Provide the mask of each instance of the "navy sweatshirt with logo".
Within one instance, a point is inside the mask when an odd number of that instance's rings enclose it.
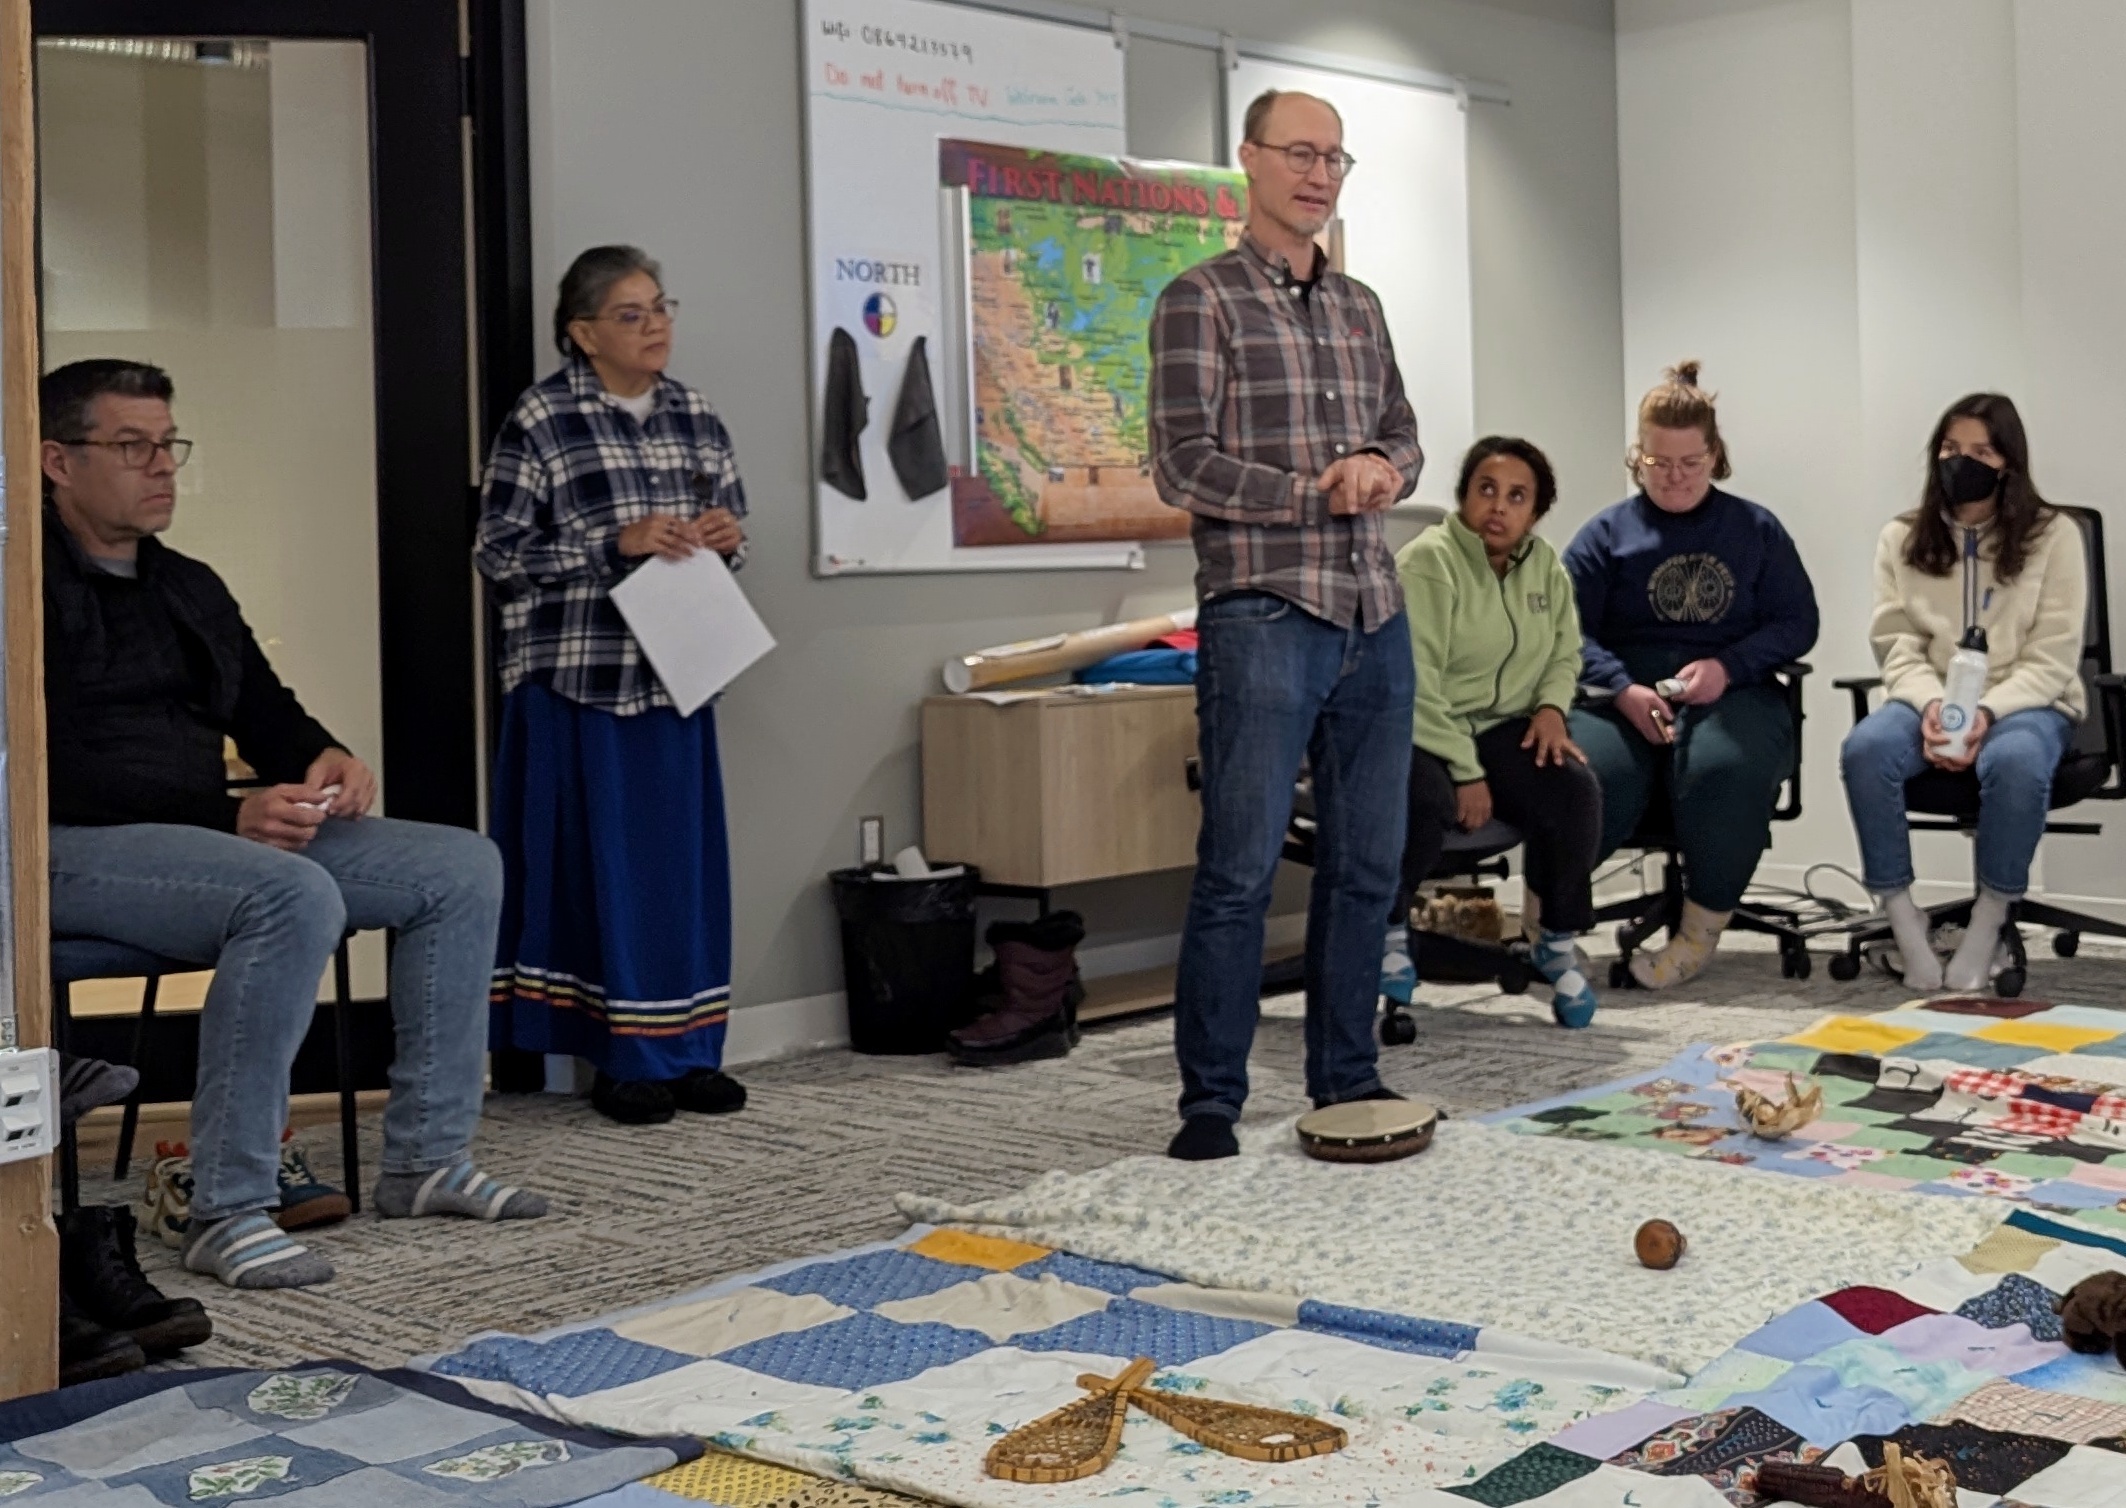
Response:
[[[1719,658],[1735,687],[1764,683],[1777,666],[1805,654],[1815,643],[1820,622],[1813,587],[1789,534],[1769,509],[1714,488],[1696,509],[1681,515],[1662,512],[1642,492],[1606,508],[1583,526],[1561,557],[1573,580],[1583,635],[1583,684],[1620,691],[1634,682],[1649,684],[1700,658]]]

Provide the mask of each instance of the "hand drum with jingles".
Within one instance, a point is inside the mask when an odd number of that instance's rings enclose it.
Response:
[[[1327,1107],[1300,1117],[1295,1128],[1302,1150],[1311,1157],[1332,1162],[1373,1163],[1392,1161],[1423,1151],[1431,1144],[1440,1112],[1423,1102],[1404,1100],[1360,1100]]]

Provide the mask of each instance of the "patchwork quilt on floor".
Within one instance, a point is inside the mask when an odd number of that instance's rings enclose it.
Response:
[[[1657,1368],[1477,1329],[1263,1293],[1209,1292],[1150,1271],[963,1232],[916,1230],[904,1241],[751,1274],[657,1306],[534,1338],[491,1335],[425,1364],[484,1395],[598,1429],[699,1434],[719,1449],[833,1479],[959,1505],[1070,1504],[1122,1499],[1151,1505],[1404,1503],[1428,1496],[1424,1489],[1470,1483],[1535,1441],[1644,1396],[1667,1379]],[[1079,1374],[1112,1375],[1140,1354],[1159,1363],[1152,1386],[1334,1417],[1352,1436],[1344,1452],[1284,1466],[1242,1461],[1206,1449],[1142,1414],[1131,1415],[1117,1462],[1094,1479],[1047,1488],[988,1479],[981,1464],[995,1438],[1080,1396]],[[653,1508],[674,1481],[699,1480],[718,1469],[714,1461],[620,1493],[605,1508]]]
[[[1647,1148],[1850,1187],[1992,1197],[2080,1218],[2084,1224],[2126,1232],[2126,1013],[2021,1001],[1972,1001],[1913,1007],[1873,1017],[1832,1016],[1779,1041],[1689,1050],[1657,1073],[1485,1118],[1504,1129],[1545,1138]],[[1782,1142],[1750,1137],[1735,1110],[1734,1092],[1746,1086],[1781,1099],[1788,1072],[1814,1079],[1825,1090],[1823,1115]]]
[[[1750,1170],[1579,1140],[1534,1137],[1448,1120],[1424,1155],[1366,1167],[1318,1162],[1301,1153],[1289,1123],[1242,1130],[1242,1156],[1208,1164],[1135,1156],[1086,1173],[1048,1173],[1017,1193],[971,1205],[904,1196],[897,1203],[909,1218],[1037,1243],[1112,1262],[1161,1269],[1207,1287],[1295,1294],[1371,1310],[1429,1315],[1632,1358],[1670,1371],[1679,1382],[1761,1323],[1823,1292],[1898,1278],[1924,1261],[1966,1251],[2004,1218],[2010,1206],[1983,1199],[1943,1200],[1859,1187],[1767,1177]],[[1689,1237],[1691,1260],[1670,1273],[1652,1272],[1635,1260],[1632,1235],[1643,1221],[1669,1218]]]
[[[137,1374],[0,1405],[0,1499],[13,1508],[194,1508],[198,1505],[272,1500],[287,1508],[561,1508],[700,1456],[700,1444],[685,1439],[623,1439],[497,1406],[451,1383],[417,1372],[374,1372],[338,1362],[277,1372],[219,1369]]]
[[[1889,1286],[1846,1289],[1799,1307],[1754,1332],[1680,1389],[1661,1392],[1569,1427],[1455,1492],[1497,1508],[1611,1508],[1662,1501],[1646,1492],[1647,1478],[1702,1483],[1739,1508],[1760,1504],[1753,1473],[1766,1461],[1822,1461],[1851,1472],[1882,1464],[1884,1441],[1949,1464],[1959,1483],[1961,1508],[2009,1504],[2040,1508],[2126,1508],[2126,1373],[2111,1356],[2079,1356],[2063,1345],[2053,1302],[2082,1278],[2099,1271],[2126,1272],[2126,1244],[2078,1225],[2020,1210],[1969,1255],[1931,1263]]]

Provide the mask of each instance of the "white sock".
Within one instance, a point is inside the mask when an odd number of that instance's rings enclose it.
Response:
[[[1877,896],[1881,911],[1888,921],[1902,959],[1905,983],[1914,988],[1929,993],[1937,992],[1943,985],[1943,974],[1939,960],[1932,948],[1929,932],[1929,917],[1917,906],[1908,887]]]
[[[1974,904],[1968,928],[1945,973],[1945,983],[1949,989],[1963,993],[1976,993],[1990,988],[1992,959],[2013,903],[2010,898],[1981,885]]]

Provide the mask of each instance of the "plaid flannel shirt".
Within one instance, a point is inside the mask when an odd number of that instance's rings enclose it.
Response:
[[[1402,610],[1403,600],[1381,513],[1333,516],[1315,481],[1334,461],[1365,450],[1381,454],[1403,475],[1402,496],[1414,489],[1424,459],[1378,298],[1366,285],[1327,269],[1308,294],[1286,264],[1246,236],[1238,248],[1190,268],[1163,291],[1153,312],[1151,420],[1155,483],[1164,502],[1191,512],[1201,600],[1241,591],[1269,592],[1343,628],[1359,622],[1370,632]]]
[[[589,363],[577,358],[524,393],[498,435],[487,468],[474,558],[498,593],[502,623],[501,678],[504,692],[531,681],[580,704],[626,716],[672,703],[608,594],[639,562],[620,555],[618,537],[627,525],[661,512],[687,516],[718,506],[744,518],[747,503],[727,429],[702,395],[670,377],[660,377],[650,417],[640,424],[607,394]],[[742,565],[743,547],[729,562]]]

